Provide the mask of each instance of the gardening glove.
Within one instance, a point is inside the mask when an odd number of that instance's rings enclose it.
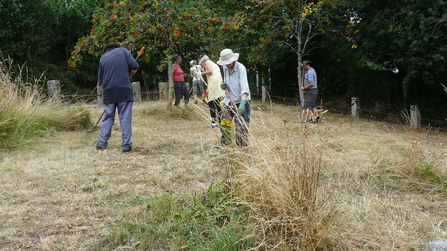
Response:
[[[241,101],[238,108],[238,114],[240,115],[244,114],[245,109],[245,105],[247,101],[245,100],[241,100]]]
[[[227,85],[224,83],[223,82],[220,86],[222,90],[226,90],[227,89]]]

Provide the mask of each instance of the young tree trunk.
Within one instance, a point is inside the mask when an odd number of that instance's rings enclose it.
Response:
[[[173,103],[173,96],[174,84],[172,74],[173,76],[173,69],[172,64],[173,64],[172,60],[168,60],[167,65],[168,63],[168,101],[167,108],[171,108]]]

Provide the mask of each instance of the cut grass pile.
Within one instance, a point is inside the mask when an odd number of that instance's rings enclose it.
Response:
[[[16,66],[11,59],[4,59],[0,53],[0,151],[6,151],[28,146],[30,140],[36,139],[40,135],[52,130],[62,130],[66,131],[84,129],[91,125],[90,114],[85,108],[69,109],[62,109],[61,105],[58,101],[44,97],[45,95],[41,88],[40,80],[38,79],[26,82],[23,79],[22,73],[26,69],[25,66],[20,67]]]

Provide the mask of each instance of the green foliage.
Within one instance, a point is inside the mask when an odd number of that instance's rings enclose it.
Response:
[[[139,250],[164,250],[168,249],[209,250],[246,250],[253,247],[253,241],[249,231],[240,220],[242,211],[231,204],[231,199],[225,191],[225,187],[220,185],[213,185],[200,196],[189,199],[176,199],[169,195],[148,198],[138,197],[132,202],[133,206],[145,206],[147,210],[130,221],[118,225],[101,246],[105,251],[122,245],[131,246]]]
[[[175,54],[189,55],[195,59],[205,51],[216,51],[216,48],[222,48],[222,38],[228,29],[235,29],[235,19],[218,16],[218,9],[207,8],[206,1],[188,1],[179,5],[177,1],[173,0],[160,2],[148,0],[140,0],[138,1],[107,1],[104,7],[96,10],[93,16],[93,26],[90,34],[80,38],[70,58],[69,65],[74,67],[83,61],[83,55],[87,53],[100,56],[102,47],[109,43],[118,43],[131,50],[139,50],[142,46],[147,47],[146,52],[140,57],[140,61],[148,61],[155,55],[161,55],[164,60]]]
[[[235,17],[241,21],[241,32],[234,37],[236,43],[246,55],[246,59],[255,66],[257,70],[270,71],[279,75],[279,80],[272,83],[272,89],[284,90],[283,85],[287,85],[285,93],[291,94],[298,93],[303,80],[303,71],[301,65],[303,58],[310,56],[312,51],[319,47],[318,38],[324,31],[325,26],[330,23],[329,15],[327,11],[332,2],[328,1],[290,0],[270,1],[255,0],[245,2],[245,8],[240,10]],[[287,75],[287,79],[283,80],[285,69],[283,68],[287,68],[287,72],[293,73],[293,79]],[[292,61],[288,58],[295,60],[292,64],[295,68],[291,69],[290,64],[285,67],[284,65],[286,61]]]
[[[435,118],[443,100],[442,91],[438,84],[446,77],[446,55],[447,50],[445,1],[437,0],[428,2],[407,0],[392,1],[352,0],[323,0],[319,1],[297,0],[264,1],[258,0],[233,0],[223,1],[211,0],[177,1],[138,0],[134,1],[118,0],[75,0],[71,1],[57,0],[30,1],[0,0],[0,37],[4,43],[0,44],[0,50],[18,62],[27,62],[27,74],[34,78],[41,78],[40,85],[48,79],[60,79],[64,92],[73,93],[94,88],[96,82],[97,66],[102,47],[107,43],[116,42],[136,53],[143,45],[147,48],[140,61],[141,72],[134,77],[150,89],[155,89],[158,81],[167,81],[167,61],[173,54],[183,54],[185,69],[189,60],[197,59],[206,54],[215,62],[221,49],[228,47],[241,54],[240,59],[250,71],[260,77],[259,85],[270,85],[273,94],[289,96],[297,92],[297,82],[302,80],[300,63],[304,57],[314,61],[319,78],[321,95],[361,96],[362,100],[387,99],[394,103],[419,104],[425,117]],[[399,74],[389,83],[382,82],[382,69],[399,68]],[[372,86],[377,87],[371,92]]]
[[[43,80],[48,79],[58,79],[66,86],[71,87],[76,84],[81,85],[85,83],[84,79],[80,79],[74,76],[74,72],[68,69],[66,61],[75,43],[79,37],[85,35],[90,28],[90,18],[93,11],[96,6],[101,4],[101,0],[75,0],[71,1],[57,0],[44,0],[40,1],[26,0],[22,1],[12,0],[0,0],[0,39],[5,42],[0,44],[0,50],[21,64],[26,62],[27,64],[29,77],[38,79],[43,72]]]
[[[344,1],[350,4],[347,10],[352,11],[347,15],[351,18],[352,24],[350,28],[352,36],[348,39],[354,42],[358,51],[364,59],[373,62],[383,68],[391,69],[396,67],[403,74],[404,94],[407,99],[407,83],[417,83],[421,85],[428,85],[439,81],[438,77],[445,72],[447,45],[447,39],[445,35],[446,25],[445,19],[447,18],[445,11],[447,7],[447,1],[431,1],[427,2],[407,0],[395,1]]]

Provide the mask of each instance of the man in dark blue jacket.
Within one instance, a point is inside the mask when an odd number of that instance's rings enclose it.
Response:
[[[139,65],[127,49],[121,47],[117,44],[108,44],[103,49],[103,54],[100,60],[98,74],[98,85],[102,86],[104,91],[103,100],[105,108],[104,117],[101,124],[100,135],[96,145],[96,149],[101,150],[107,148],[117,108],[122,132],[122,148],[123,152],[128,152],[132,150],[132,120],[133,92],[130,78],[139,70]]]

